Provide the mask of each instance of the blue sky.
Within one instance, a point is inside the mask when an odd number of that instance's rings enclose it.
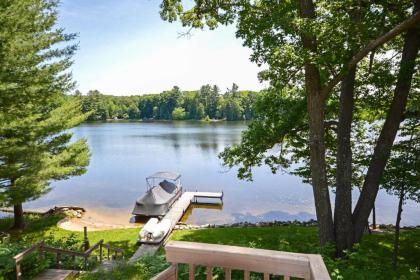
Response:
[[[219,85],[223,91],[234,82],[242,89],[257,90],[263,88],[257,78],[257,74],[261,69],[249,61],[250,50],[242,46],[241,40],[235,38],[233,26],[220,28],[214,31],[206,31],[194,30],[190,38],[178,38],[178,32],[185,31],[179,23],[169,23],[161,20],[159,14],[159,0],[62,0],[59,11],[60,15],[58,25],[65,28],[67,32],[78,33],[79,49],[74,58],[75,62],[72,69],[74,79],[78,85],[78,89],[85,93],[91,89],[96,89],[106,94],[125,95],[135,94],[156,93],[169,89],[176,85],[185,90],[197,89],[202,85],[207,83]]]

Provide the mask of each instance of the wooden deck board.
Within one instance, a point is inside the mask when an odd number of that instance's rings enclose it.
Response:
[[[70,270],[53,269],[49,269],[45,271],[40,275],[34,278],[34,280],[55,280],[74,279],[72,278],[76,276],[80,273],[78,271]]]
[[[145,244],[141,245],[135,253],[130,259],[129,262],[134,262],[139,259],[143,256],[147,254],[153,254],[157,252],[157,251],[176,225],[181,219],[192,202],[198,198],[213,198],[223,200],[223,192],[184,192],[177,201],[174,202],[172,206],[162,219],[168,219],[171,221],[170,228],[166,236],[160,244]]]

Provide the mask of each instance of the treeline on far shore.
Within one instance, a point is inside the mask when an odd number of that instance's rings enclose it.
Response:
[[[91,121],[98,120],[121,119],[145,119],[168,120],[194,120],[213,119],[233,121],[234,120],[251,120],[254,116],[253,105],[260,93],[252,91],[239,91],[237,85],[233,84],[231,89],[227,89],[223,94],[216,85],[212,86],[207,84],[202,86],[199,90],[193,91],[182,91],[179,87],[175,86],[170,90],[157,94],[153,94],[126,96],[116,96],[103,94],[96,90],[92,90],[84,94],[77,92],[82,98],[82,108],[83,112],[92,112],[88,119]]]

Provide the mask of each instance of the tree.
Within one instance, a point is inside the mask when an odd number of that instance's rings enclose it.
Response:
[[[399,140],[394,146],[382,177],[382,185],[390,195],[391,194],[398,196],[398,205],[396,222],[395,227],[395,235],[393,257],[392,261],[395,268],[397,265],[398,259],[399,245],[400,225],[404,203],[408,198],[420,203],[420,121],[417,119],[411,119],[404,122],[404,123],[399,136]]]
[[[186,115],[185,109],[183,108],[178,107],[174,109],[172,113],[172,119],[175,120],[181,120],[185,119]]]
[[[49,0],[7,0],[0,3],[0,11],[0,82],[0,185],[2,196],[1,205],[14,207],[14,228],[20,228],[24,226],[22,203],[39,197],[48,192],[50,181],[65,179],[71,176],[83,174],[89,161],[89,151],[85,140],[80,140],[70,143],[72,134],[64,131],[77,125],[86,119],[88,115],[82,114],[80,96],[69,97],[63,94],[74,87],[68,70],[71,63],[71,57],[76,49],[75,45],[66,45],[75,35],[64,34],[62,29],[55,29],[57,18],[57,1]],[[56,48],[57,43],[64,47]]]
[[[151,94],[139,96],[115,96],[103,94],[96,90],[88,91],[84,96],[79,92],[75,93],[82,98],[82,111],[85,113],[90,113],[88,120],[95,121],[103,121],[116,118],[121,119],[163,119],[168,120],[172,119],[173,111],[177,108],[183,108],[185,112],[185,119],[193,119],[197,120],[202,119],[207,116],[212,119],[221,118],[232,120],[252,119],[254,115],[253,103],[254,104],[259,93],[248,91],[239,91],[236,85],[224,95],[226,98],[219,94],[219,88],[216,86],[204,85],[197,91],[182,91],[176,87],[169,91],[165,91],[158,94]]]
[[[328,108],[336,86],[344,79],[348,86],[342,85],[343,98],[352,93],[352,77],[359,62],[398,35],[413,27],[420,19],[416,4],[411,18],[408,14],[413,5],[407,1],[401,1],[398,10],[392,2],[372,3],[356,1],[337,2],[304,0],[298,1],[195,1],[195,5],[189,10],[184,10],[181,1],[162,1],[161,17],[169,21],[180,19],[185,26],[202,28],[206,25],[212,30],[220,24],[237,24],[237,36],[244,40],[244,44],[254,50],[250,59],[260,65],[264,63],[268,65],[269,69],[260,73],[260,78],[270,81],[274,90],[284,93],[285,89],[305,95],[307,118],[307,139],[310,151],[309,164],[311,177],[310,181],[313,187],[321,244],[336,240],[336,233],[330,204],[327,163],[329,155],[326,147],[328,139]],[[344,225],[344,230],[338,232],[338,248],[346,248],[360,239],[369,214],[376,196],[378,184],[376,180],[383,170],[380,164],[375,164],[375,172],[372,183],[363,188],[361,197],[355,212],[351,214],[351,191],[348,187],[348,175],[341,184],[335,210],[342,205],[345,211],[339,211],[336,218]],[[348,155],[349,141],[340,144],[340,170],[351,170],[351,159]],[[351,119],[347,111],[342,113],[340,135],[349,138]],[[400,109],[392,111],[392,128],[398,122]],[[260,163],[264,156],[257,154],[249,162]],[[410,69],[407,73],[408,91],[412,75]],[[385,152],[389,144],[388,139],[383,146],[381,139],[378,144],[385,147]],[[268,156],[268,163],[281,161]],[[266,131],[258,130],[261,133],[273,132],[268,126]],[[257,143],[252,143],[261,151],[262,145]],[[276,139],[284,139],[284,133],[273,133],[283,137]],[[264,146],[264,153],[273,146]],[[393,128],[387,138],[392,140]],[[239,150],[235,150],[231,155],[235,157]],[[404,108],[404,103],[398,102],[399,107]],[[409,46],[417,45],[411,40]],[[251,128],[259,129],[258,124]],[[374,154],[372,161],[377,160]],[[290,111],[283,108],[276,109]],[[240,146],[246,150],[245,145]]]

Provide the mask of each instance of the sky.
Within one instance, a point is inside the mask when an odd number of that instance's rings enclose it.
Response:
[[[242,46],[242,40],[235,38],[235,26],[223,26],[213,31],[192,30],[192,36],[179,38],[179,33],[187,30],[178,23],[169,23],[162,20],[159,14],[160,0],[62,0],[59,10],[58,26],[65,28],[67,33],[78,33],[79,49],[74,57],[74,64],[71,69],[79,90],[83,93],[95,89],[105,94],[122,95],[157,93],[170,89],[177,84],[182,90],[194,90],[205,84],[217,84],[223,91],[235,82],[243,90],[260,90],[265,86],[258,81],[257,73],[262,70],[249,60],[251,50]]]

